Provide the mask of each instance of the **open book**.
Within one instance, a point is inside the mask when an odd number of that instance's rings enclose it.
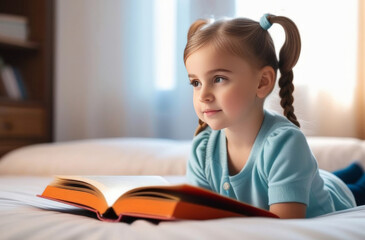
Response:
[[[48,185],[40,197],[61,202],[89,210],[95,212],[100,220],[111,221],[120,221],[123,216],[142,218],[148,218],[164,220],[191,219],[199,220],[232,217],[252,216],[271,217],[278,217],[269,212],[201,188],[185,184],[175,185],[170,185],[164,178],[157,176],[56,176],[53,182]]]

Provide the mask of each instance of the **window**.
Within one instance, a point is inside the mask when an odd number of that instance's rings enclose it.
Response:
[[[155,86],[157,90],[170,90],[174,89],[175,85],[176,57],[176,15],[176,0],[155,0],[154,5],[154,17],[155,25],[154,36],[154,41],[155,71]]]

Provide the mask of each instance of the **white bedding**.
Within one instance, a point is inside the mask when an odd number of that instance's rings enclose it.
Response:
[[[0,160],[0,239],[297,239],[365,239],[365,206],[310,219],[288,220],[257,218],[232,218],[204,221],[191,221],[161,222],[157,224],[146,220],[137,220],[130,223],[110,223],[102,222],[78,209],[37,197],[52,179],[51,174],[67,174],[143,174],[178,175],[175,177],[167,176],[168,181],[175,183],[184,181],[185,164],[189,149],[189,142],[183,142],[147,139],[114,139],[112,140],[101,140],[39,145],[18,150]],[[340,165],[345,165],[354,159],[364,163],[365,147],[362,141],[351,139],[318,139],[310,139],[311,146],[319,161],[320,165],[329,170]],[[114,166],[102,166],[113,162]]]
[[[365,239],[365,206],[312,219],[296,220],[283,220],[259,218],[233,218],[204,221],[190,221],[162,222],[158,224],[143,220],[137,220],[131,223],[110,223],[102,222],[90,216],[82,215],[72,207],[37,197],[35,195],[41,193],[46,185],[53,179],[49,177],[0,177],[0,239],[134,239],[244,239],[268,239],[272,238],[279,239]],[[181,181],[178,177],[171,182]]]

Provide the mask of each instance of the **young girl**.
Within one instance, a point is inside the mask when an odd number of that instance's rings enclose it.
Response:
[[[301,47],[300,36],[296,26],[290,19],[266,14],[261,19],[260,23],[247,19],[240,18],[209,23],[204,20],[199,20],[192,24],[188,33],[188,40],[184,53],[184,60],[190,81],[194,90],[193,99],[195,111],[199,118],[199,125],[193,142],[192,155],[188,163],[187,175],[189,182],[202,187],[270,211],[282,218],[297,218],[312,217],[356,206],[354,196],[344,182],[332,174],[318,169],[317,163],[299,127],[299,123],[294,113],[293,102],[293,68],[298,60]],[[265,99],[274,88],[278,68],[280,72],[279,82],[281,102],[286,118],[263,109]],[[287,39],[280,51],[279,62],[276,56],[273,42],[267,30],[275,23],[283,26]],[[365,196],[361,189],[365,184],[362,168],[358,165],[354,164],[339,174],[351,178],[351,182],[360,192],[360,196]],[[358,180],[363,184],[356,185]]]

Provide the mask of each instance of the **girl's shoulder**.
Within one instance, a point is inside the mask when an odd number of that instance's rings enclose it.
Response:
[[[220,130],[214,130],[207,126],[206,128],[193,138],[193,148],[206,148],[208,145],[208,143],[215,142],[218,138],[219,140]]]
[[[263,151],[269,154],[288,153],[288,152],[292,153],[305,151],[310,152],[308,143],[305,136],[300,129],[284,117],[278,114],[273,112],[265,111],[265,117],[261,128],[256,139],[254,147],[254,151],[262,152]]]
[[[263,135],[262,138],[268,140],[274,140],[278,138],[282,139],[283,138],[290,140],[294,137],[305,138],[305,137],[301,130],[287,119],[285,117],[274,112],[271,112],[266,110],[265,112],[265,116],[259,135]]]
[[[193,152],[200,155],[204,155],[204,158],[208,157],[213,155],[216,149],[220,149],[225,147],[225,136],[223,130],[213,130],[208,126],[196,136],[193,138],[192,147]]]
[[[269,178],[269,176],[279,178],[295,173],[300,173],[311,177],[316,173],[318,166],[315,158],[311,151],[306,138],[299,128],[281,116],[269,112],[265,119],[266,123],[263,123],[263,131],[259,133],[258,139],[258,143],[254,145],[254,152],[258,159],[257,166],[261,173],[262,173]],[[271,181],[274,179],[268,179]]]

